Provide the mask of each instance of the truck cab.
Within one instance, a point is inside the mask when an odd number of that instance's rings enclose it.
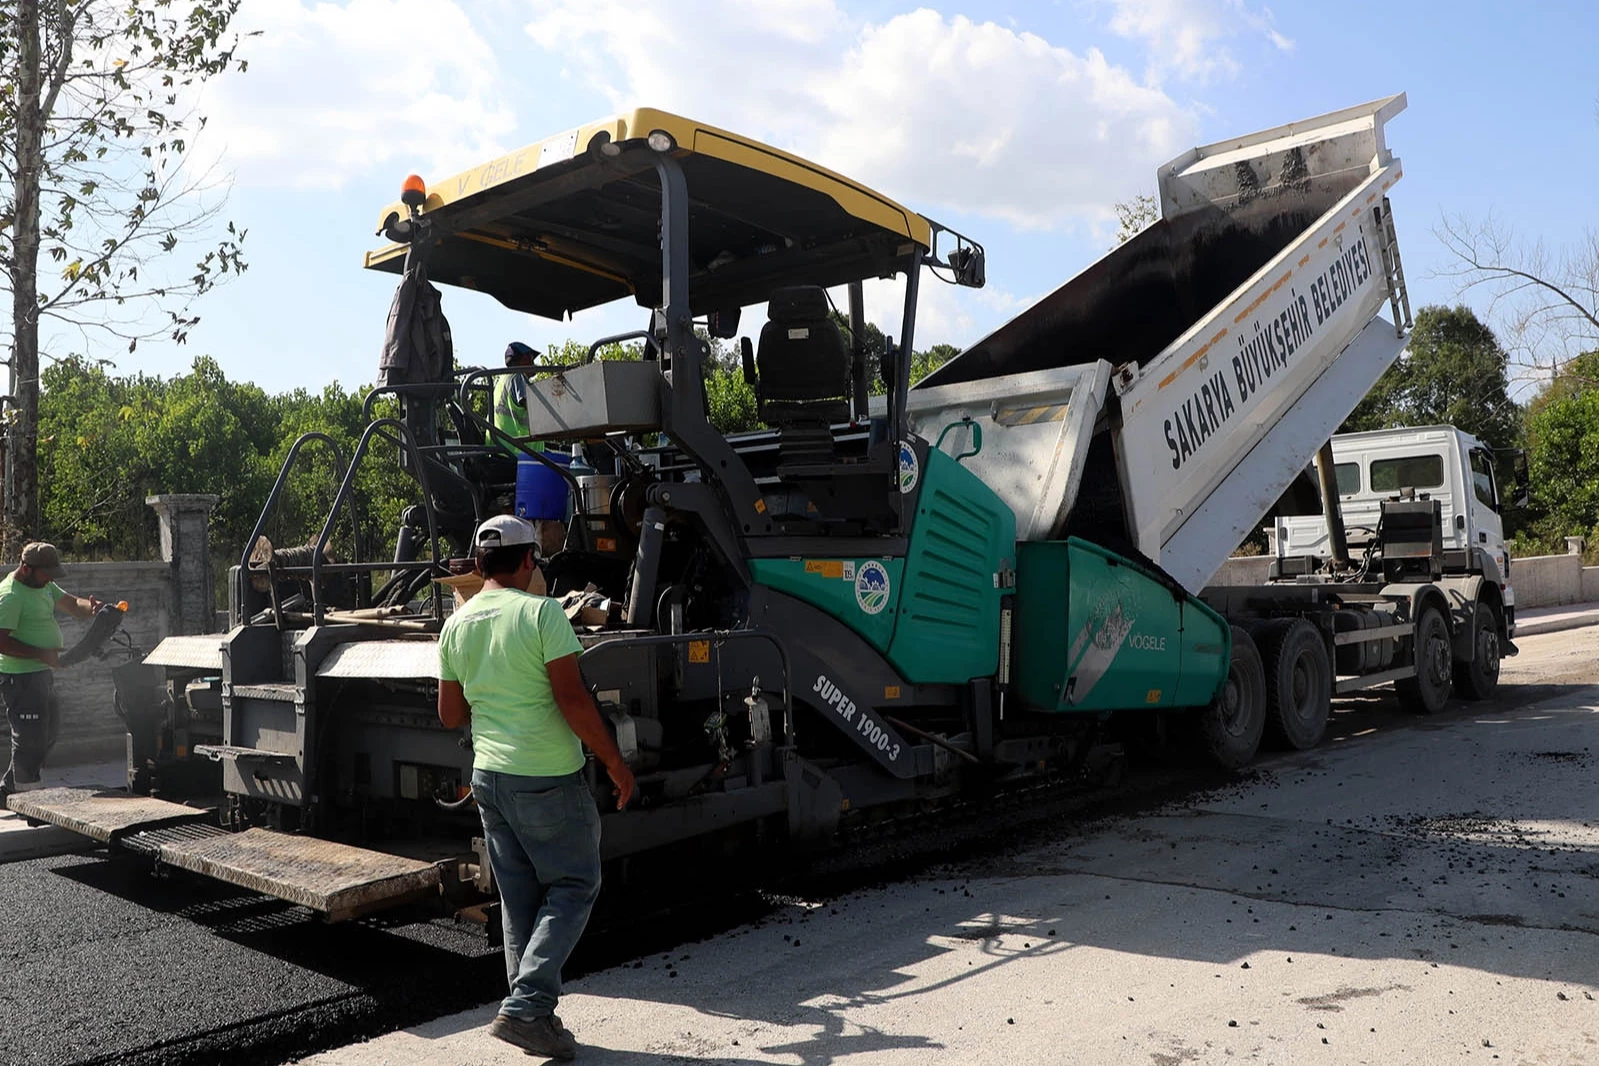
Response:
[[[1514,494],[1499,482],[1493,450],[1481,439],[1449,425],[1399,428],[1337,435],[1332,438],[1340,507],[1351,550],[1360,550],[1375,540],[1383,502],[1414,493],[1416,500],[1434,499],[1440,502],[1444,551],[1470,556],[1469,548],[1477,548],[1496,568],[1504,602],[1506,630],[1513,637],[1515,602],[1501,516]],[[1326,519],[1316,516],[1279,517],[1267,530],[1273,554],[1280,557],[1329,555]]]

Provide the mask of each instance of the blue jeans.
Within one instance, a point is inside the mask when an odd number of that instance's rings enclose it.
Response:
[[[472,776],[473,793],[480,810],[492,873],[501,897],[509,992],[499,1013],[528,1021],[554,1012],[561,990],[561,970],[582,934],[600,889],[600,815],[580,772],[560,777],[531,777],[475,769]]]

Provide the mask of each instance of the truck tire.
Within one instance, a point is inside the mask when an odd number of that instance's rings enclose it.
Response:
[[[1273,620],[1256,630],[1264,662],[1268,710],[1267,725],[1273,737],[1282,741],[1295,750],[1309,750],[1322,740],[1328,722],[1333,685],[1333,673],[1325,642],[1319,630],[1304,618]]]
[[[1475,605],[1473,621],[1474,657],[1471,661],[1456,661],[1454,665],[1454,686],[1457,693],[1467,700],[1479,701],[1491,699],[1496,694],[1500,670],[1499,626],[1495,611],[1479,602]]]
[[[1232,630],[1232,653],[1227,677],[1221,692],[1211,704],[1200,712],[1200,726],[1205,750],[1212,762],[1226,770],[1238,770],[1247,765],[1257,753],[1267,719],[1266,681],[1260,654],[1253,640],[1245,630],[1235,626]]]
[[[1417,672],[1414,677],[1395,681],[1395,688],[1402,706],[1415,713],[1429,715],[1441,711],[1448,701],[1453,671],[1453,656],[1448,626],[1442,613],[1433,606],[1424,609],[1417,623],[1414,645],[1414,661]]]

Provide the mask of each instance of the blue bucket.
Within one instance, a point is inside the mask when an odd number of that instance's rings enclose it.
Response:
[[[528,520],[565,520],[568,511],[569,486],[564,477],[539,460],[530,458],[518,459],[515,498],[515,515]],[[571,454],[545,450],[544,458],[564,467],[571,464]]]

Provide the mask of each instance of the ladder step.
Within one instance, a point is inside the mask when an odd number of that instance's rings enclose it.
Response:
[[[298,757],[293,753],[223,744],[221,745],[195,745],[192,749],[194,754],[206,757],[215,762],[227,761],[242,762],[249,761],[283,763],[293,763]]]

